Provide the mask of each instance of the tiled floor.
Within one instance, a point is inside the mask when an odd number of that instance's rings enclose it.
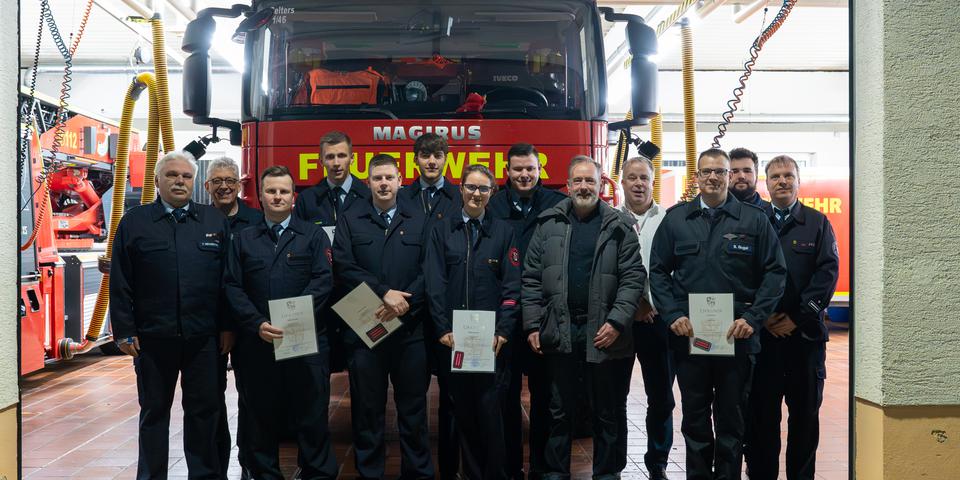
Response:
[[[32,375],[23,381],[23,477],[33,480],[50,478],[107,479],[131,479],[135,477],[137,452],[137,422],[138,408],[134,373],[129,359],[124,357],[104,357],[92,354]],[[848,469],[848,335],[844,332],[834,332],[828,345],[828,375],[821,415],[821,440],[818,454],[817,479],[846,480]],[[350,400],[346,375],[338,374],[333,377],[330,414],[336,453],[341,467],[341,478],[354,478],[349,426]],[[637,365],[628,402],[629,460],[623,478],[646,479],[643,458],[646,443],[643,429],[645,406],[641,376]],[[182,450],[181,424],[175,411],[173,418],[169,459],[171,479],[188,478]],[[591,446],[588,439],[575,442],[573,473],[575,478],[590,479]],[[679,431],[679,406],[675,418],[675,443],[668,472],[672,480],[685,478],[682,438]],[[399,471],[397,434],[389,434],[388,475],[396,475]],[[289,446],[281,449],[282,461],[288,476],[293,472],[296,450]],[[231,382],[228,391],[231,428],[235,430],[236,410],[236,393]],[[388,410],[388,431],[396,432],[395,411]],[[230,478],[239,478],[239,469],[235,456],[231,461]],[[436,408],[436,385],[431,388],[431,405]]]

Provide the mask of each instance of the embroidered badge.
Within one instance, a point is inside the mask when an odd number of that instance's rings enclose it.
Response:
[[[513,247],[509,250],[508,254],[510,262],[513,267],[519,267],[520,263],[519,252],[517,247]]]

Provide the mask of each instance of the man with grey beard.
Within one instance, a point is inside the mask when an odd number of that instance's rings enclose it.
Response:
[[[523,324],[530,347],[544,358],[550,383],[550,429],[544,450],[545,480],[569,478],[573,427],[577,422],[577,396],[584,389],[591,403],[593,432],[593,479],[617,479],[626,464],[626,402],[633,362],[632,328],[634,315],[646,281],[633,220],[628,214],[599,201],[601,166],[588,156],[577,156],[572,159],[568,171],[569,197],[541,214],[526,254],[522,278]]]

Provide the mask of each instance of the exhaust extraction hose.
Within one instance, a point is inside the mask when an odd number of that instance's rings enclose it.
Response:
[[[694,101],[694,81],[693,46],[692,32],[687,19],[682,19],[681,24],[681,42],[684,120],[686,175],[686,185],[682,201],[690,201],[695,197],[698,189],[695,181],[697,149],[696,142],[696,125]]]
[[[653,200],[659,204],[660,202],[661,182],[662,154],[662,150],[651,160],[654,168]],[[662,126],[662,115],[659,113],[651,119],[651,142],[658,146],[662,145],[662,139],[663,135]]]

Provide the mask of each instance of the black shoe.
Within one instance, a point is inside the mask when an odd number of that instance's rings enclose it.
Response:
[[[650,480],[667,480],[668,478],[665,471],[664,467],[657,467],[649,470],[649,476]]]
[[[253,478],[249,471],[245,468],[241,468],[241,473],[240,480],[252,480]]]

